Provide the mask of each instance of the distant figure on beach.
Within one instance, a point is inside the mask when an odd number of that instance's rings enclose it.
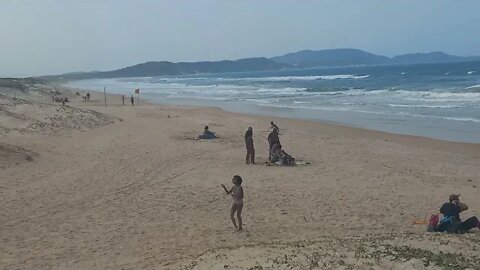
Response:
[[[277,143],[280,144],[279,137],[278,138],[278,133],[277,129],[273,129],[269,134],[267,140],[268,138],[269,148],[269,162],[271,159],[271,154],[273,145]]]
[[[243,199],[244,195],[242,185],[241,187],[242,182],[242,178],[238,175],[234,175],[232,181],[234,185],[229,191],[223,184],[221,185],[224,190],[227,194],[231,194],[231,195],[233,199],[233,203],[231,207],[230,216],[234,226],[240,231],[242,230],[242,219],[241,215],[243,207]],[[238,227],[235,218],[235,213],[236,213],[238,220]]]
[[[245,141],[247,154],[246,155],[246,164],[255,164],[255,154],[253,138],[253,131],[252,127],[249,127],[246,132],[245,135]]]
[[[90,94],[88,91],[86,95],[86,100],[89,101],[90,101]]]
[[[217,138],[217,137],[214,132],[212,132],[210,131],[208,126],[205,126],[204,131],[204,132],[197,137],[200,139],[213,139]]]
[[[125,105],[125,98],[126,100],[125,95],[122,95],[121,100],[122,98],[122,105]]]
[[[52,95],[52,102],[55,102],[55,95]]]
[[[279,133],[279,128],[272,120],[271,122],[271,128],[272,130],[276,130],[277,133]]]
[[[130,98],[131,104],[133,107],[134,105],[134,97],[132,94]]]
[[[440,213],[443,214],[443,218],[439,221],[438,225],[435,226],[434,231],[438,232],[459,233],[465,233],[471,229],[476,228],[480,229],[480,222],[478,218],[474,216],[469,218],[462,222],[459,214],[464,211],[468,210],[468,206],[460,201],[460,194],[453,194],[449,196],[449,201],[443,204],[440,209]]]

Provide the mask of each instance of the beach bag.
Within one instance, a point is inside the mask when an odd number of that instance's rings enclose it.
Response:
[[[438,225],[440,219],[438,214],[434,214],[430,216],[427,226],[427,231],[430,232],[434,232],[436,229]]]

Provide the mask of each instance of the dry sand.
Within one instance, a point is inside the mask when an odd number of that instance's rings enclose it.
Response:
[[[79,97],[71,96],[72,103],[64,107],[50,102],[48,96],[28,94],[29,100],[15,106],[3,95],[0,116],[0,201],[2,209],[0,216],[0,269],[435,269],[450,265],[451,269],[480,269],[480,234],[478,230],[466,235],[427,234],[424,225],[412,225],[412,221],[436,212],[451,192],[459,193],[470,208],[463,216],[480,215],[480,145],[448,142],[303,121],[228,113],[219,109],[172,106],[121,106],[119,97],[110,97],[111,104],[103,108],[100,94],[93,94],[91,102],[85,102]],[[267,136],[270,120],[274,120],[281,128],[280,138],[285,150],[297,158],[312,162],[309,166],[285,167],[264,166],[267,156]],[[244,180],[244,232],[235,232],[228,215],[231,199],[223,193],[220,184],[230,184],[233,174],[240,174]],[[258,165],[246,165],[243,135],[248,126],[253,126]],[[221,137],[212,141],[194,140],[205,124]],[[438,255],[440,251],[457,255]]]

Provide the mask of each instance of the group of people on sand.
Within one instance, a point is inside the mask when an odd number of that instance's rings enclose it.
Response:
[[[283,166],[295,166],[295,158],[294,158],[283,150],[279,138],[279,127],[271,120],[271,131],[267,138],[269,146],[269,152],[268,163]],[[253,128],[249,126],[245,133],[244,137],[246,148],[246,164],[255,164],[255,150],[253,136]],[[198,139],[216,139],[217,137],[214,132],[210,131],[208,126],[205,126],[203,134],[198,135]]]
[[[428,231],[434,232],[465,233],[472,229],[476,228],[480,229],[480,222],[478,218],[474,216],[462,221],[460,217],[460,213],[467,210],[468,206],[460,201],[460,194],[453,194],[449,196],[449,202],[444,203],[441,207],[439,211],[443,216],[441,219],[439,214],[431,216],[428,225]],[[242,230],[242,216],[244,194],[242,184],[242,178],[238,175],[234,175],[232,180],[233,186],[228,190],[225,185],[221,185],[225,192],[233,197],[233,202],[230,211],[230,217],[235,228]],[[269,150],[269,162],[284,166],[295,165],[295,159],[282,150],[279,138],[279,127],[271,121],[271,131],[268,136]],[[255,152],[253,138],[253,128],[249,126],[245,133],[246,157],[246,164],[255,164]],[[205,127],[204,133],[198,136],[204,138],[216,138],[215,134],[208,129],[208,126]],[[235,218],[235,214],[238,220],[238,224]]]
[[[269,152],[269,162],[282,166],[295,166],[295,158],[294,158],[283,150],[279,138],[279,128],[272,120],[271,125],[272,131],[268,134]]]
[[[284,151],[282,149],[279,139],[279,130],[278,126],[271,122],[272,126],[272,130],[269,134],[267,138],[269,145],[269,155],[268,162],[283,166],[291,166],[295,165],[295,159]],[[246,155],[246,164],[255,164],[255,152],[253,140],[253,128],[249,127],[245,134],[245,141],[247,154]]]
[[[238,175],[234,175],[232,181],[233,185],[229,190],[222,183],[222,187],[227,194],[231,194],[233,201],[230,211],[230,217],[234,226],[240,231],[242,230],[242,220],[243,198],[244,196],[242,184],[242,178]],[[279,139],[279,127],[271,121],[271,131],[268,136],[269,148],[269,162],[275,162],[279,160],[284,160],[288,157],[294,162],[293,158],[282,150]],[[253,128],[249,126],[244,136],[247,154],[246,155],[246,164],[255,164],[255,153],[253,137]],[[238,220],[238,226],[235,218],[235,214]],[[204,130],[210,132],[206,126]],[[282,161],[280,163],[280,165],[284,165]]]

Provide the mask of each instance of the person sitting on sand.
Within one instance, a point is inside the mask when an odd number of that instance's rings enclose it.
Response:
[[[279,132],[275,129],[273,129],[269,134],[267,140],[268,138],[269,146],[269,162],[271,159],[271,154],[273,145],[278,143],[279,145],[280,143],[278,133]]]
[[[227,194],[231,194],[231,195],[233,199],[233,203],[231,207],[230,216],[234,226],[240,231],[241,229],[242,231],[242,219],[241,215],[243,207],[243,199],[244,195],[242,185],[241,187],[242,182],[242,178],[238,175],[234,175],[232,181],[234,185],[229,191],[223,184],[221,185],[224,190]],[[235,218],[235,213],[237,214],[238,222],[238,226],[237,226]]]
[[[277,164],[281,166],[294,166],[295,164],[295,158],[294,158],[283,150],[281,145],[279,144],[274,144],[273,148],[272,146],[271,162]]]
[[[245,135],[246,151],[247,149],[246,160],[246,164],[255,164],[254,160],[255,158],[255,154],[253,138],[253,131],[252,127],[249,127],[246,132]]]
[[[273,163],[278,161],[280,156],[281,145],[278,143],[274,143],[270,150],[269,156],[269,161]]]
[[[201,134],[197,137],[200,139],[213,139],[217,138],[217,137],[214,132],[209,131],[209,127],[207,126],[205,126],[203,134]]]
[[[272,130],[276,130],[277,133],[279,133],[279,128],[276,124],[275,125],[273,121],[271,121],[271,128]]]
[[[449,196],[449,202],[444,203],[440,209],[440,213],[444,215],[437,226],[436,225],[435,231],[439,232],[460,233],[464,233],[476,227],[480,229],[480,222],[477,217],[473,216],[462,222],[459,213],[468,210],[468,206],[460,201],[460,194],[453,194]]]

